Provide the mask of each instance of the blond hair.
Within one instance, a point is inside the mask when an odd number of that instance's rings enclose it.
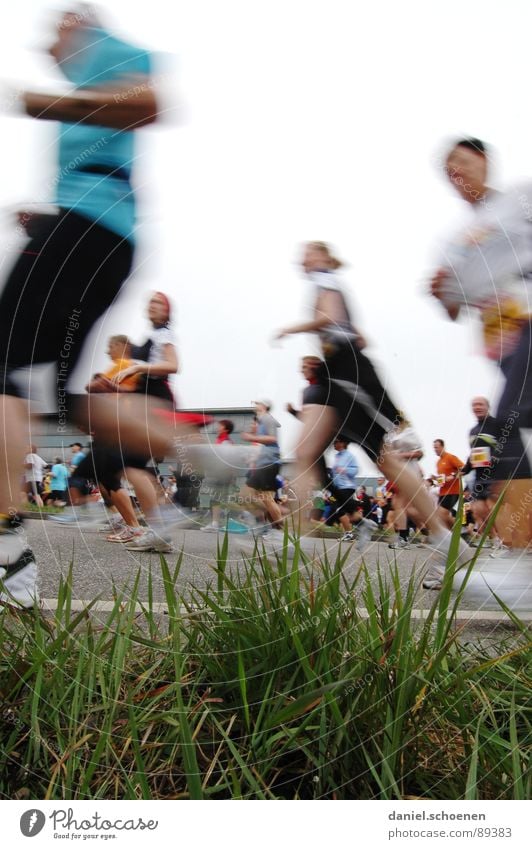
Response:
[[[307,243],[307,246],[324,254],[327,261],[328,266],[333,270],[339,269],[343,264],[332,252],[330,246],[326,242],[320,241],[312,241]]]
[[[128,337],[122,334],[110,336],[108,344],[116,344],[121,346],[124,353],[127,351],[130,352],[131,348],[131,343]]]

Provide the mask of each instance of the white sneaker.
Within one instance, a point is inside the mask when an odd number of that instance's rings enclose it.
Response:
[[[361,551],[365,550],[371,542],[376,525],[370,520],[366,519],[362,519],[356,526],[358,533],[357,549]]]
[[[428,550],[430,553],[424,563],[429,569],[424,584],[435,580],[441,583],[446,571],[449,549],[451,543],[452,535],[448,530],[437,543],[428,544],[424,543],[420,544],[417,548]],[[472,560],[473,554],[463,540],[460,540],[458,554],[454,562],[449,566],[455,571],[463,567]]]
[[[188,508],[179,507],[175,505],[170,505],[159,508],[158,514],[160,517],[161,523],[169,533],[170,531],[180,529],[178,528],[199,530],[201,522],[205,519],[208,513],[200,512],[193,512]]]
[[[104,510],[101,505],[91,503],[69,508],[69,512],[58,515],[49,514],[48,519],[57,523],[74,526],[80,529],[94,529],[102,524],[107,518]]]
[[[492,544],[492,550],[489,556],[492,558],[503,558],[511,555],[512,551],[510,547],[505,545],[500,539],[495,539]]]
[[[389,447],[392,451],[411,452],[421,450],[421,440],[412,427],[407,426],[402,428],[395,428],[386,434],[383,441],[385,446]]]
[[[356,535],[353,530],[348,532],[345,532],[341,538],[340,537],[340,542],[354,542],[356,538]]]
[[[106,541],[113,543],[128,543],[145,532],[142,528],[133,528],[126,526],[125,527],[112,534],[106,535]]]
[[[406,549],[410,549],[411,547],[409,542],[400,537],[394,542],[388,544],[388,548],[393,549],[399,550]]]
[[[200,531],[207,533],[217,533],[221,530],[219,525],[213,522],[212,522],[207,525],[200,528]]]
[[[174,551],[173,545],[168,540],[161,536],[151,529],[147,529],[145,532],[137,536],[130,542],[125,544],[125,549],[133,551],[152,551],[160,553],[170,553]]]
[[[436,579],[425,579],[422,585],[424,589],[438,591],[442,589],[442,584],[440,580]]]
[[[34,560],[34,555],[28,545],[27,539],[22,527],[15,529],[0,529],[0,603],[18,605],[25,608],[32,607],[35,601],[39,600],[37,585],[37,567]]]

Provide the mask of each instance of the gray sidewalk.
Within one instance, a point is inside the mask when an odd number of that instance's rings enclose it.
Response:
[[[86,602],[98,597],[104,603],[112,601],[116,591],[127,593],[140,569],[139,599],[147,601],[150,572],[154,602],[164,605],[164,590],[160,568],[160,555],[153,553],[137,553],[126,550],[122,545],[106,542],[104,534],[35,519],[26,522],[27,533],[39,565],[39,583],[40,593],[47,606],[54,607],[60,579],[73,563],[73,599]],[[490,588],[523,620],[532,622],[532,569],[529,558],[525,561],[510,557],[499,562],[483,556],[476,564],[461,602],[459,619],[491,622],[508,620],[494,598]],[[385,574],[397,563],[401,582],[406,585],[414,569],[421,582],[427,552],[416,545],[405,551],[391,551],[385,542],[372,542],[362,556],[353,544],[321,539],[304,539],[300,545],[307,558],[314,559],[326,553],[334,561],[339,551],[347,554],[344,570],[346,580],[351,581],[364,561],[371,575],[376,577],[378,565]],[[185,592],[192,585],[201,590],[216,582],[216,560],[217,534],[204,534],[198,530],[187,530],[174,533],[175,553],[165,556],[172,568],[183,551],[181,568],[177,582],[179,590]],[[229,534],[228,568],[239,572],[245,559],[253,555],[254,543],[251,535]],[[437,593],[420,589],[416,605],[420,616],[434,603]],[[266,552],[273,557],[280,547],[279,542],[265,541]],[[456,588],[461,582],[460,572],[455,579]],[[316,561],[316,572],[319,577],[319,566]]]

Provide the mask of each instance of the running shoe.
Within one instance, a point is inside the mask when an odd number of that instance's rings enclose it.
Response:
[[[499,558],[503,558],[508,556],[512,553],[512,549],[508,546],[504,544],[502,540],[497,539],[492,542],[492,550],[489,556],[494,559]]]
[[[26,608],[33,607],[35,601],[39,600],[37,585],[37,567],[22,526],[15,528],[8,526],[0,526],[0,603],[17,605]]]
[[[426,559],[424,565],[429,566],[429,571],[424,581],[423,586],[435,580],[441,583],[446,571],[450,544],[453,536],[449,530],[436,542],[431,544],[423,543],[418,546],[418,549],[423,549],[428,551],[429,555]],[[473,556],[467,545],[460,539],[458,554],[455,560],[451,565],[454,570],[462,568],[471,561]],[[425,588],[431,589],[432,587],[426,586]]]
[[[350,531],[345,533],[344,534],[340,539],[341,542],[354,542],[356,539],[356,535],[354,531]]]
[[[161,553],[170,553],[174,551],[174,547],[168,540],[161,536],[151,529],[148,529],[125,545],[125,549],[132,551],[151,551]]]
[[[107,536],[105,540],[114,543],[127,543],[139,536],[144,532],[144,529],[131,528],[127,526]]]
[[[201,531],[205,533],[218,533],[222,530],[221,529],[219,525],[213,522],[212,522],[207,525],[200,528],[200,532]]]
[[[375,528],[375,524],[370,520],[366,519],[362,519],[357,525],[357,549],[361,551],[365,550],[371,542]]]
[[[438,579],[425,579],[422,585],[424,589],[438,591],[442,589],[442,582]]]
[[[395,428],[387,433],[384,439],[384,445],[395,451],[404,452],[410,452],[422,450],[420,439],[412,427],[404,427],[402,428]]]
[[[410,543],[402,538],[400,538],[393,542],[388,544],[388,548],[398,550],[410,549],[411,547]]]
[[[80,505],[70,509],[59,515],[49,515],[47,519],[57,523],[67,525],[81,529],[94,529],[102,524],[107,519],[104,509],[97,505],[91,503],[86,505]]]

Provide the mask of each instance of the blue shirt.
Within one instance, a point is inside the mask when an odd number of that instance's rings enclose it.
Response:
[[[66,466],[60,462],[52,466],[51,475],[51,491],[65,491],[68,486],[68,472]]]
[[[332,481],[334,486],[338,489],[356,489],[356,484],[355,480],[358,472],[358,465],[353,455],[346,449],[337,452],[335,458],[332,470]]]
[[[256,461],[257,468],[261,468],[280,463],[280,449],[277,440],[277,431],[280,426],[279,424],[270,413],[266,412],[260,416],[256,435],[275,437],[275,443],[266,444],[262,444]]]
[[[71,457],[71,466],[73,467],[77,467],[85,457],[86,456],[85,452],[81,451],[79,451]]]
[[[59,165],[55,201],[60,208],[73,210],[113,232],[130,240],[134,240],[135,212],[135,199],[129,177],[134,159],[133,131],[116,129],[81,123],[63,123],[59,127]],[[101,28],[82,27],[73,36],[77,41],[68,58],[60,64],[62,72],[79,90],[102,87],[111,83],[124,89],[124,99],[129,85],[134,97],[134,87],[144,85],[150,73],[150,56],[146,51],[118,39]],[[101,169],[99,172],[120,171],[114,174],[87,172],[91,168]]]

